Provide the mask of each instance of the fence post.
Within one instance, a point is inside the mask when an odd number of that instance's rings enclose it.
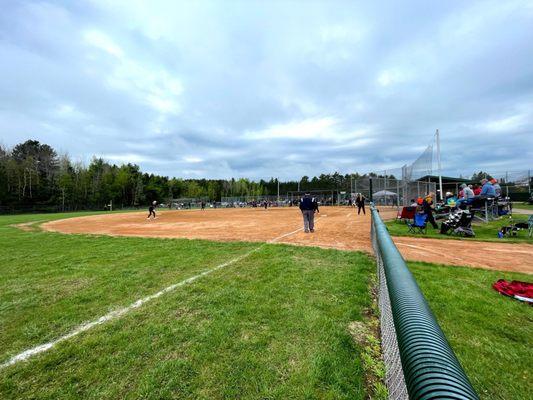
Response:
[[[397,202],[397,206],[399,209],[400,203],[400,187],[399,180],[396,179],[397,198],[396,204]]]

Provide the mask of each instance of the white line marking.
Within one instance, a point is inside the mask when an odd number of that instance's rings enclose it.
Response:
[[[303,230],[303,228],[299,228],[299,229],[293,231],[286,234],[284,234],[273,239],[267,242],[268,243],[274,243],[279,240],[286,237],[294,234],[298,232]]]
[[[97,319],[92,321],[86,322],[82,324],[72,331],[52,341],[26,350],[14,356],[4,363],[0,365],[0,370],[7,367],[26,360],[31,357],[49,350],[58,344],[104,323],[121,317],[131,311],[140,307],[144,304],[180,287],[193,282],[200,278],[240,261],[261,249],[266,243],[264,243],[259,246],[244,254],[203,272],[199,274],[186,279],[178,283],[169,286],[156,293],[138,300],[126,307],[112,311]],[[279,236],[268,241],[267,243],[273,243],[283,238],[303,230],[303,227],[296,230]]]
[[[421,250],[424,252],[429,252],[443,256],[449,258],[457,260],[464,262],[464,259],[450,255],[451,254],[442,253],[442,251],[431,249],[424,247],[408,244],[399,242],[399,243],[394,242],[396,245],[408,247],[416,249]]]

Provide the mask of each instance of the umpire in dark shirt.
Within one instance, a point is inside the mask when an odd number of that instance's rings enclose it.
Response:
[[[306,193],[300,200],[299,207],[302,213],[304,222],[304,232],[308,233],[310,232],[314,232],[314,213],[319,212],[318,207],[318,203],[315,199],[311,197],[309,193]]]

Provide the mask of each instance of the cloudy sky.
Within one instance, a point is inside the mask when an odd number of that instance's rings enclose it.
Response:
[[[336,171],[347,172],[392,169],[413,161],[432,142],[435,130],[440,129],[444,171],[470,173],[481,168],[496,171],[533,168],[533,1],[342,1],[215,1],[26,1],[2,0],[0,18],[0,143],[8,147],[32,137],[46,143],[78,160],[89,161],[92,155],[102,156],[110,161],[139,163],[145,171],[180,177],[209,177],[290,178]]]

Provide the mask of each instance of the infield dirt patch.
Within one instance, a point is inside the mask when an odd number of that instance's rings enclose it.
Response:
[[[259,208],[195,210],[187,211],[159,211],[155,220],[146,220],[147,212],[99,215],[66,219],[49,222],[42,225],[45,230],[65,233],[147,237],[202,239],[221,241],[243,241],[266,242],[285,234],[299,229],[302,225],[301,213],[296,207],[263,209]],[[401,237],[395,237],[394,240],[403,256],[408,260],[510,271],[533,273],[533,245],[523,244],[510,244],[464,240],[447,240]],[[317,215],[316,232],[307,234],[300,230],[276,241],[282,243],[348,250],[360,250],[371,253],[370,230],[370,215],[358,215],[353,208],[343,207],[323,207],[321,213]],[[380,213],[384,219],[395,217],[396,210],[382,209]]]

